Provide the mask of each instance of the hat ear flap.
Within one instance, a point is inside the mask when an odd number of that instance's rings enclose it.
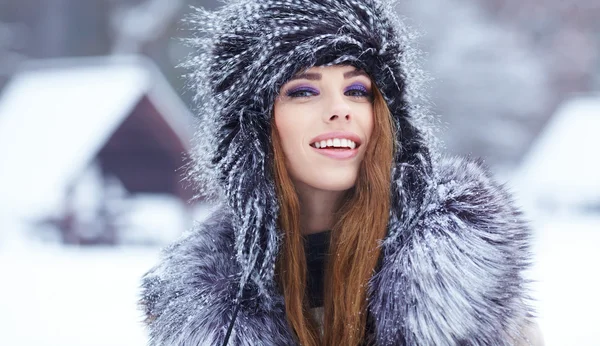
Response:
[[[255,284],[259,293],[267,294],[268,287],[262,287],[266,284],[273,282],[276,255],[279,242],[279,233],[277,229],[277,217],[279,210],[272,173],[271,158],[270,124],[265,115],[245,109],[232,116],[230,121],[219,132],[218,148],[213,158],[213,162],[220,173],[219,178],[229,208],[235,211],[232,222],[236,231],[234,243],[236,258],[242,269],[241,276],[242,286],[251,281]]]

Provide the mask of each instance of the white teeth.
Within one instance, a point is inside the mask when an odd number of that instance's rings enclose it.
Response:
[[[357,144],[353,141],[349,139],[343,138],[334,138],[332,139],[324,140],[317,142],[316,142],[312,145],[316,148],[325,148],[329,147],[340,148],[346,148],[355,149]]]

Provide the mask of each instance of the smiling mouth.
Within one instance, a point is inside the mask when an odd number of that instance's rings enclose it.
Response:
[[[318,149],[324,149],[338,151],[350,150],[357,149],[360,145],[360,143],[355,142],[349,139],[341,138],[336,138],[332,139],[318,141],[310,144],[311,147]]]
[[[353,148],[347,147],[329,147],[327,146],[318,148],[312,144],[311,146],[315,151],[315,152],[331,159],[338,160],[350,160],[358,156],[359,151],[357,147]]]

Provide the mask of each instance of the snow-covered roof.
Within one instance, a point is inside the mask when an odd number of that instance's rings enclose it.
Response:
[[[0,96],[0,209],[40,208],[61,198],[65,188],[90,162],[112,134],[130,113],[144,95],[148,98],[185,145],[189,145],[191,117],[187,108],[172,89],[153,63],[147,59],[137,56],[113,57],[96,58],[74,58],[28,63],[15,74]]]
[[[519,187],[539,196],[559,196],[566,201],[586,199],[600,199],[600,133],[600,95],[575,97],[562,104],[534,143],[524,159],[518,175]]]

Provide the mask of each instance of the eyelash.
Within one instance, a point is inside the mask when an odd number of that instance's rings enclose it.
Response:
[[[347,95],[352,97],[361,98],[365,97],[369,99],[373,98],[371,93],[365,86],[361,85],[353,85],[345,91],[345,95],[349,92],[358,92],[361,94],[357,95]]]
[[[286,91],[286,96],[294,98],[304,98],[312,96],[316,96],[320,94],[316,89],[304,87],[300,87]],[[362,85],[353,85],[346,89],[345,94],[350,97],[357,98],[367,98],[370,100],[372,96],[371,92],[365,87]],[[348,95],[349,92],[359,92],[359,95]],[[308,95],[305,93],[309,93]]]
[[[316,89],[304,87],[299,87],[290,90],[286,92],[286,96],[294,98],[302,98],[306,97],[319,95],[319,93]],[[313,95],[307,95],[302,93],[310,93]]]

